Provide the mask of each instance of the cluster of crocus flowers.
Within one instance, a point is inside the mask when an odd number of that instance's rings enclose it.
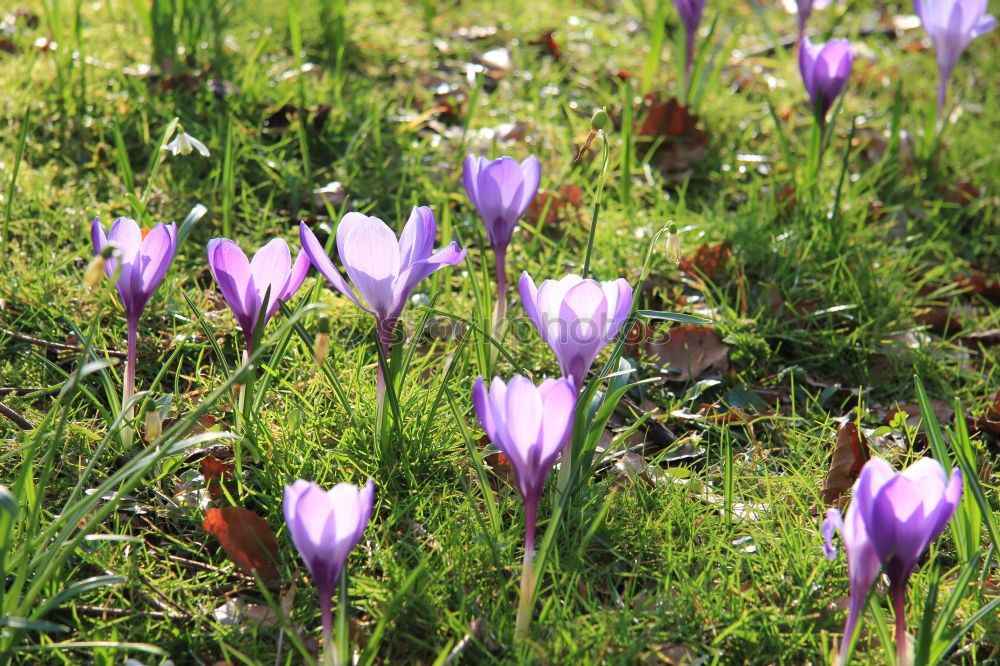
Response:
[[[519,163],[511,157],[504,156],[491,161],[485,158],[469,155],[464,162],[463,173],[463,183],[468,196],[483,220],[487,231],[487,237],[496,257],[497,283],[497,321],[503,320],[506,312],[506,261],[507,249],[517,224],[528,208],[536,195],[540,179],[540,165],[536,156],[530,156]]]
[[[374,499],[374,483],[371,479],[361,488],[349,483],[341,483],[326,491],[314,483],[300,479],[284,489],[283,512],[290,536],[316,586],[320,604],[325,646],[328,655],[336,654],[333,639],[332,601],[336,585],[344,569],[349,554],[359,542],[370,520]]]
[[[935,46],[939,75],[937,107],[939,117],[943,110],[948,82],[960,56],[972,40],[992,30],[996,24],[995,18],[987,13],[988,5],[987,0],[914,0],[915,12],[920,19],[922,26]]]
[[[962,494],[963,486],[960,469],[953,469],[949,477],[939,462],[930,458],[921,459],[899,474],[882,458],[874,457],[865,464],[854,487],[852,500],[844,519],[837,509],[829,509],[822,529],[825,539],[824,551],[831,560],[837,555],[831,536],[838,530],[844,543],[849,568],[850,606],[839,658],[843,665],[867,595],[881,569],[889,578],[895,616],[897,652],[901,664],[906,662],[905,602],[907,585],[921,555],[942,532],[954,514]]]
[[[480,422],[491,442],[506,455],[516,474],[517,486],[525,504],[525,548],[515,635],[523,639],[530,624],[535,580],[533,567],[537,509],[545,482],[554,463],[569,437],[576,405],[577,391],[569,379],[547,379],[537,386],[524,376],[516,375],[507,383],[495,377],[487,390],[482,376],[475,381],[472,393],[473,404]]]
[[[685,29],[685,49],[683,95],[686,101],[689,93],[694,56],[694,43],[707,0],[673,0],[674,5],[681,19]]]
[[[853,62],[853,56],[850,43],[847,39],[834,39],[824,43],[814,43],[807,37],[803,37],[799,50],[799,66],[802,79],[811,101],[817,121],[821,127],[825,125],[826,114],[838,96],[843,90],[849,78]]]
[[[582,388],[589,370],[600,351],[616,336],[631,313],[633,296],[631,284],[623,278],[602,282],[571,274],[559,280],[545,280],[537,288],[531,276],[525,271],[520,278],[520,294],[524,308],[542,338],[554,353],[564,377],[571,378],[577,391]]]
[[[353,287],[348,284],[327,255],[322,245],[304,222],[300,226],[300,238],[305,252],[316,269],[339,291],[364,311],[373,315],[376,321],[377,336],[384,352],[388,356],[399,317],[409,297],[419,282],[441,268],[458,263],[464,259],[466,251],[454,241],[439,251],[434,250],[437,225],[431,208],[421,206],[413,208],[398,240],[394,232],[381,219],[350,211],[341,220],[335,233],[338,253]]]
[[[225,238],[217,238],[210,240],[207,247],[208,261],[212,274],[240,327],[245,337],[247,354],[252,352],[257,334],[277,311],[280,302],[287,302],[300,287],[309,269],[309,258],[301,250],[293,265],[287,242],[283,239],[273,239],[263,247],[250,260],[236,242]]]
[[[175,254],[177,243],[177,229],[175,223],[168,224],[160,223],[149,229],[142,229],[132,218],[120,217],[115,220],[107,235],[98,217],[94,217],[91,229],[92,242],[95,254],[102,255],[109,244],[116,246],[118,251],[105,262],[105,273],[110,277],[118,273],[116,285],[124,310],[127,327],[127,357],[123,390],[123,407],[134,396],[139,319],[151,297],[162,281]]]

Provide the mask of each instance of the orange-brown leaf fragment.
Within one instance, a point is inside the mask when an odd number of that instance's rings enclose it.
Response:
[[[684,382],[698,379],[707,371],[713,368],[721,374],[727,371],[729,367],[728,351],[729,347],[713,328],[696,325],[686,325],[672,328],[666,339],[653,341],[648,344],[649,351],[656,356],[664,367],[679,372],[668,375],[668,380]]]
[[[225,463],[212,455],[206,455],[200,462],[201,473],[205,481],[205,487],[213,497],[218,497],[222,495],[222,486],[224,483],[228,485],[232,480],[235,469],[233,463]]]
[[[851,488],[858,477],[864,464],[870,457],[870,450],[867,439],[864,434],[860,432],[856,424],[848,421],[839,428],[836,443],[831,460],[830,466],[821,495],[823,502],[828,505],[836,503]]]
[[[202,525],[204,530],[216,537],[229,557],[244,571],[251,574],[255,570],[264,581],[273,581],[280,578],[278,566],[278,548],[274,532],[264,520],[251,511],[241,507],[227,507],[221,509],[209,508]]]

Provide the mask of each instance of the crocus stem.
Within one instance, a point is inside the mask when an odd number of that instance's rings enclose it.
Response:
[[[603,159],[594,206],[591,225],[589,233],[582,274],[584,278],[588,277],[595,233],[601,204],[603,195],[604,184],[606,179],[610,153],[609,143],[605,133],[602,129],[601,134],[603,145]]]
[[[865,596],[854,593],[850,599],[850,605],[848,617],[845,624],[843,637],[840,647],[838,660],[837,662],[838,666],[846,666],[848,653],[856,628],[858,620],[863,610],[865,602]]]
[[[894,585],[892,589],[893,605],[895,617],[895,634],[897,653],[897,666],[910,666],[909,655],[907,647],[907,639],[905,611],[906,589],[906,584],[904,581],[902,584]]]
[[[385,399],[387,391],[386,381],[391,381],[389,362],[396,320],[385,321],[379,320],[376,325],[378,341],[383,353],[378,363],[376,383],[376,438],[384,460],[387,452],[385,448],[383,438],[385,434],[384,422],[385,416]]]
[[[943,113],[946,96],[948,77],[942,76],[939,82],[937,98],[937,107],[935,127],[940,123],[943,123]]]
[[[138,323],[138,318],[129,317],[127,321],[127,355],[123,387],[122,404],[122,411],[128,410],[123,417],[123,447],[128,448],[131,442],[131,423],[134,419],[134,406],[125,407],[135,394],[135,377],[137,357]]]
[[[339,651],[333,636],[332,598],[333,594],[333,590],[329,589],[318,589],[323,633],[323,663],[327,666],[339,666]]]
[[[694,42],[695,34],[692,32],[687,32],[685,42],[685,57],[683,86],[681,92],[681,99],[682,105],[687,105],[689,101],[694,50]]]
[[[526,638],[533,612],[533,598],[535,585],[534,564],[534,550],[537,509],[537,499],[525,499],[525,545],[522,574],[520,586],[520,598],[517,613],[515,632],[515,639],[519,641]]]
[[[497,274],[496,278],[497,284],[497,297],[493,317],[492,335],[498,342],[502,342],[503,330],[506,317],[507,304],[506,299],[506,247],[495,252],[496,256],[496,260]],[[491,358],[495,361],[496,347],[492,345]]]

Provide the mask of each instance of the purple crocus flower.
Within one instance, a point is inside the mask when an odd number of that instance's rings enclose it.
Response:
[[[707,0],[673,0],[674,5],[681,19],[685,29],[685,34],[684,93],[686,99],[690,85],[690,79],[693,62],[694,46],[697,30],[699,26]]]
[[[485,432],[494,445],[507,456],[516,474],[517,487],[525,503],[525,554],[516,632],[519,638],[525,636],[531,613],[531,604],[534,587],[533,562],[537,508],[547,476],[568,438],[574,417],[577,395],[574,385],[566,379],[547,379],[537,387],[524,376],[516,375],[506,384],[498,377],[494,378],[488,391],[481,376],[475,381],[472,394],[474,408]]]
[[[371,516],[375,487],[371,479],[360,489],[353,484],[341,483],[326,491],[314,483],[300,479],[284,489],[283,513],[292,541],[299,552],[317,588],[321,609],[323,628],[327,646],[332,644],[332,600],[335,587],[351,550],[358,544]]]
[[[851,609],[844,641],[848,642],[857,617],[853,607],[862,603],[871,583],[863,586],[875,567],[873,556],[889,578],[895,615],[897,651],[902,660],[906,652],[905,599],[907,584],[920,556],[941,533],[954,514],[963,490],[962,475],[958,468],[953,469],[949,479],[939,461],[929,458],[921,459],[899,474],[883,458],[873,457],[865,464],[854,487],[852,503],[845,524],[840,521],[839,512],[830,509],[823,529],[827,542],[824,549],[828,555],[835,552],[829,542],[834,528],[839,529],[847,551],[849,567],[853,568],[852,551],[859,571],[851,573]],[[844,659],[846,647],[842,646],[840,653]]]
[[[504,156],[492,161],[485,158],[469,155],[464,162],[463,183],[468,196],[485,223],[488,239],[495,253],[497,265],[498,310],[502,315],[505,311],[506,287],[506,252],[516,226],[536,195],[540,179],[540,166],[538,158],[532,155],[520,163],[510,157]]]
[[[629,316],[632,306],[632,288],[628,281],[622,278],[616,280],[601,282],[571,274],[560,280],[545,280],[537,289],[530,275],[525,271],[520,278],[520,295],[524,307],[539,333],[555,354],[564,377],[571,378],[578,390],[583,386],[587,373],[598,354],[618,333]]]
[[[321,244],[305,223],[300,223],[300,238],[305,252],[318,271],[337,289],[362,309],[376,317],[378,336],[384,351],[389,352],[396,323],[409,296],[419,282],[440,268],[458,263],[464,259],[466,250],[454,242],[434,253],[433,247],[436,233],[436,221],[430,207],[414,207],[397,242],[395,234],[382,220],[351,211],[340,220],[336,234],[338,253],[354,289],[344,279],[325,252]]]
[[[798,41],[801,42],[805,34],[806,25],[813,9],[825,9],[831,2],[831,0],[794,0],[794,4],[786,1],[786,6],[790,12],[793,8],[797,10],[798,18]],[[844,0],[837,0],[842,3]]]
[[[252,351],[258,320],[263,327],[277,310],[280,302],[288,301],[300,287],[309,269],[309,258],[304,252],[300,251],[293,265],[288,245],[284,239],[274,239],[262,247],[250,261],[236,242],[225,238],[216,238],[209,241],[207,248],[209,265],[213,276],[244,334],[248,353]]]
[[[944,106],[947,84],[953,70],[961,54],[973,39],[993,29],[996,24],[995,17],[986,14],[988,7],[987,0],[914,0],[915,12],[919,17],[926,32],[935,46],[939,71],[938,108],[939,117]]]
[[[824,125],[827,111],[844,88],[850,75],[853,59],[850,43],[847,39],[834,39],[827,42],[814,44],[807,36],[802,38],[799,51],[799,63],[801,75],[819,122]]]
[[[837,551],[832,541],[834,531],[839,532],[844,545],[848,564],[850,597],[849,611],[840,648],[840,664],[846,663],[847,651],[863,609],[868,592],[878,575],[881,568],[881,562],[870,541],[858,507],[859,502],[852,502],[846,513],[846,519],[842,518],[839,510],[835,508],[829,509],[821,529],[825,540],[824,552],[831,561],[836,558]]]
[[[107,236],[97,216],[92,223],[91,235],[95,254],[100,254],[109,243],[114,243],[118,249],[118,256],[113,256],[105,263],[105,271],[110,278],[119,269],[119,275],[116,286],[123,305],[127,324],[127,360],[123,393],[123,405],[134,395],[136,355],[139,319],[150,298],[162,281],[176,251],[177,239],[176,224],[159,223],[150,230],[140,228],[135,220],[125,217],[116,218]]]

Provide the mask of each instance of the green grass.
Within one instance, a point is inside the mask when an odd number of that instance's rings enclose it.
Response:
[[[348,566],[353,643],[364,663],[446,663],[560,663],[658,663],[681,656],[707,664],[825,662],[842,630],[848,581],[844,559],[828,564],[821,551],[819,496],[840,417],[853,413],[865,427],[885,425],[882,408],[918,401],[912,376],[919,374],[930,395],[979,416],[998,388],[996,346],[961,347],[961,335],[1000,327],[997,305],[954,282],[975,272],[1000,277],[1000,164],[996,158],[1000,31],[975,40],[955,71],[948,103],[959,106],[933,154],[925,132],[937,90],[933,51],[903,51],[923,33],[874,31],[875,5],[864,1],[813,13],[813,36],[845,35],[863,44],[812,193],[804,181],[812,127],[793,51],[765,52],[775,38],[793,37],[797,19],[772,6],[709,5],[704,30],[717,18],[698,105],[708,148],[681,173],[664,174],[624,118],[643,119],[640,77],[662,98],[675,94],[681,27],[669,5],[665,29],[654,23],[657,3],[338,3],[244,3],[227,6],[214,24],[183,23],[180,40],[202,38],[160,83],[129,73],[154,58],[149,28],[133,2],[53,2],[33,5],[39,24],[16,23],[15,54],[0,52],[0,182],[4,261],[0,276],[0,387],[0,400],[39,427],[24,432],[0,416],[0,473],[5,584],[0,613],[33,620],[1,663],[120,663],[126,655],[159,664],[151,646],[177,663],[303,663],[320,636],[318,604],[281,519],[282,486],[302,477],[326,485],[374,477],[378,488],[372,522]],[[281,235],[298,251],[298,220],[329,232],[347,209],[376,214],[398,230],[413,204],[430,205],[439,219],[438,245],[455,238],[470,248],[468,261],[422,282],[405,324],[414,335],[429,308],[480,323],[484,311],[482,264],[494,270],[480,222],[461,188],[461,161],[468,152],[540,157],[543,190],[579,186],[583,206],[562,208],[555,223],[523,223],[508,253],[509,282],[526,269],[537,279],[582,271],[603,149],[572,162],[601,106],[616,120],[590,268],[601,279],[639,279],[649,242],[671,220],[678,224],[686,257],[703,243],[729,243],[727,268],[705,282],[679,272],[657,240],[637,307],[709,315],[729,345],[732,368],[710,386],[658,382],[631,390],[630,400],[678,435],[699,434],[695,455],[676,465],[662,448],[644,457],[657,471],[637,480],[612,471],[595,474],[562,514],[541,580],[531,637],[524,646],[513,642],[524,521],[519,496],[489,470],[480,477],[468,445],[485,453],[469,395],[490,356],[477,335],[447,316],[429,316],[409,363],[385,457],[376,442],[373,323],[312,273],[284,315],[272,322],[258,357],[267,386],[246,423],[234,414],[229,386],[243,343],[206,267],[205,242],[226,232],[248,250]],[[140,324],[138,388],[174,402],[159,448],[124,450],[115,431],[123,364],[87,365],[125,347],[125,320],[110,282],[91,294],[83,284],[93,216],[181,222],[198,203],[209,210],[194,225]],[[190,440],[203,431],[233,445],[238,483],[220,503],[252,508],[279,534],[283,587],[270,592],[239,576],[201,524],[204,510],[177,506],[176,489],[199,471],[184,451],[211,443]],[[912,581],[907,624],[915,632],[933,588],[942,608],[966,563],[949,529]],[[521,367],[539,377],[557,373],[555,360],[531,329],[509,338],[491,370],[506,378]],[[1000,573],[989,528],[976,532],[981,563],[950,624],[959,627],[988,602]],[[741,390],[771,389],[781,403],[751,414],[751,425],[677,416],[722,399],[735,405]],[[290,623],[221,625],[212,612],[232,597],[275,608],[296,580]],[[985,664],[1000,659],[998,617],[987,614],[958,642],[951,663]],[[996,442],[974,431],[962,467],[978,472],[989,520],[997,517]],[[209,159],[157,151],[173,118],[213,151]],[[514,69],[498,79],[466,75],[474,56],[507,45]],[[869,613],[855,652],[858,663],[892,663],[893,645],[881,646]],[[311,371],[318,307],[331,319],[331,352],[323,371]],[[928,446],[913,430],[883,454],[900,467]],[[950,307],[964,328],[928,330],[921,313],[930,306]],[[316,204],[312,189],[340,181],[348,197],[339,207]],[[655,355],[625,350],[642,380],[662,372]],[[558,499],[550,486],[539,509],[541,540]],[[69,335],[97,350],[81,354],[25,340],[65,344]],[[643,415],[623,403],[617,416],[619,433]],[[553,29],[562,58],[534,42]],[[980,193],[967,203],[954,194],[964,181]],[[891,623],[888,599],[877,589],[873,601]],[[647,56],[651,38],[664,43],[663,59]],[[32,45],[47,35],[59,48],[44,53]],[[754,512],[742,518],[724,510],[740,503]],[[209,3],[184,4],[204,19]],[[440,103],[448,112],[419,117]],[[510,314],[523,312],[513,291]]]

